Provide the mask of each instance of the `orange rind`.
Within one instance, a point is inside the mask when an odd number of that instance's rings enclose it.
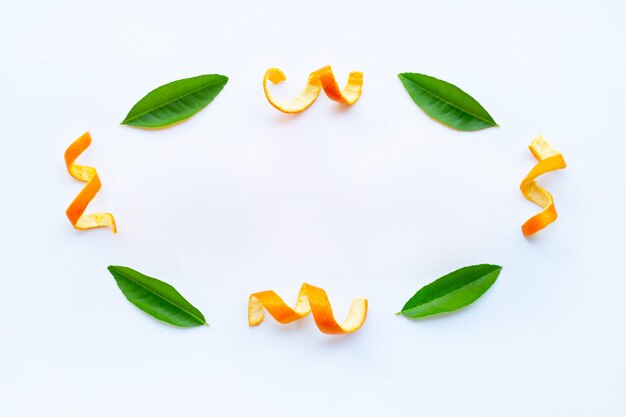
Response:
[[[292,114],[298,113],[307,109],[318,97],[321,91],[322,87],[320,80],[314,77],[309,77],[306,87],[296,97],[289,101],[281,101],[273,98],[268,89],[268,81],[274,84],[280,83],[286,80],[286,77],[282,70],[275,68],[271,68],[266,71],[263,81],[263,86],[265,95],[270,104],[278,110],[285,113]]]
[[[80,154],[90,146],[91,142],[91,136],[87,131],[68,147],[64,155],[66,166],[69,174],[74,178],[80,181],[86,182],[85,186],[68,207],[65,213],[73,227],[79,230],[84,230],[102,227],[110,227],[114,234],[117,232],[114,217],[108,213],[84,214],[88,205],[95,196],[101,187],[101,182],[95,168],[86,166],[82,166],[74,163]]]
[[[360,97],[362,92],[363,78],[363,73],[358,71],[350,72],[346,86],[343,91],[339,87],[334,76],[331,66],[326,66],[312,73],[311,76],[320,80],[325,93],[332,100],[343,104],[350,105],[354,104]]]
[[[287,324],[303,318],[311,312],[319,330],[326,334],[337,335],[355,332],[362,327],[367,315],[368,303],[366,299],[357,299],[353,300],[348,316],[342,324],[337,323],[334,317],[331,306],[326,293],[323,289],[304,283],[301,288],[295,307],[291,308],[273,291],[263,291],[252,294],[249,299],[248,316],[249,326],[258,326],[264,319],[264,308],[277,321],[282,324]]]
[[[286,77],[283,71],[277,68],[271,68],[266,71],[263,80],[263,87],[265,95],[270,104],[278,110],[285,113],[292,114],[299,113],[307,109],[319,96],[322,89],[331,100],[347,105],[352,105],[358,100],[362,92],[363,76],[363,72],[350,72],[346,86],[343,91],[339,87],[330,66],[326,66],[311,73],[306,86],[296,97],[289,101],[281,101],[276,99],[270,94],[268,86],[268,81],[273,84],[277,84],[285,81]]]
[[[561,153],[554,149],[539,135],[529,146],[530,150],[537,159],[538,162],[521,182],[520,189],[525,198],[542,207],[543,211],[528,219],[522,226],[522,231],[525,236],[529,236],[543,229],[556,220],[558,216],[555,208],[553,196],[549,192],[538,185],[534,179],[545,173],[565,168],[566,164]]]

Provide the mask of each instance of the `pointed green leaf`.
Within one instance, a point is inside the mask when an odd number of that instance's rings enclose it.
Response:
[[[501,266],[485,264],[481,264],[462,268],[446,275],[423,287],[407,302],[400,313],[406,317],[417,318],[453,311],[472,303],[485,293],[497,279],[502,269]]]
[[[455,129],[465,131],[473,131],[498,126],[491,116],[476,100],[456,86],[447,82],[427,75],[415,73],[402,73],[398,76],[412,99],[423,111],[436,120]]]
[[[129,301],[145,312],[158,319],[176,326],[185,327],[193,327],[207,324],[202,313],[192,305],[172,286],[162,281],[145,275],[128,267],[120,266],[109,266],[108,269],[115,279],[118,286]]]
[[[221,91],[228,81],[228,77],[217,74],[209,74],[175,81],[159,87],[153,90],[135,104],[121,124],[139,127],[150,128],[164,127],[187,119],[209,104]]]

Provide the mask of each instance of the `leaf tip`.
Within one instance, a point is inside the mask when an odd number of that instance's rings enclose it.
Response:
[[[120,123],[120,125],[130,125],[130,120],[131,122],[130,116],[130,112]]]

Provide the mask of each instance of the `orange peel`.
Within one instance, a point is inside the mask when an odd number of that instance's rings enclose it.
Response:
[[[331,306],[326,293],[323,289],[304,283],[301,288],[295,307],[291,308],[272,290],[253,293],[249,298],[248,317],[249,326],[258,326],[264,319],[264,307],[275,320],[282,324],[287,324],[303,318],[311,312],[317,326],[322,333],[335,335],[355,332],[363,325],[367,315],[368,303],[367,299],[357,299],[353,300],[348,316],[342,324],[337,323],[334,317]]]
[[[266,71],[263,80],[263,87],[265,95],[270,104],[278,110],[282,112],[292,114],[299,113],[307,109],[318,97],[322,89],[330,99],[343,104],[350,105],[354,104],[360,97],[362,91],[363,77],[363,72],[350,72],[346,86],[343,91],[339,87],[330,66],[326,66],[315,71],[310,74],[306,86],[296,97],[289,101],[281,101],[273,98],[269,91],[268,85],[268,81],[273,84],[277,84],[285,81],[286,77],[283,71],[277,68],[271,68]]]
[[[360,97],[362,92],[363,77],[363,73],[358,71],[350,72],[346,86],[343,91],[339,87],[332,71],[331,66],[326,66],[312,73],[311,76],[320,80],[325,93],[332,100],[343,104],[350,105],[354,104]]]
[[[68,173],[74,178],[80,181],[86,182],[85,186],[67,208],[66,214],[71,224],[78,230],[84,230],[101,227],[110,227],[114,234],[117,232],[114,217],[108,213],[84,214],[88,205],[95,196],[101,187],[101,182],[99,177],[95,168],[74,164],[79,155],[89,147],[91,143],[91,137],[88,131],[86,132],[70,145],[65,152],[64,157]]]
[[[529,236],[541,230],[556,220],[558,216],[555,208],[553,196],[549,192],[538,185],[535,180],[539,176],[545,173],[556,170],[565,168],[566,164],[562,154],[553,148],[539,135],[529,146],[530,150],[537,159],[538,162],[521,182],[520,189],[525,198],[542,207],[544,210],[529,219],[522,225],[522,231],[525,236]]]
[[[286,80],[286,77],[282,70],[275,68],[269,68],[266,72],[263,79],[263,86],[265,95],[270,104],[278,110],[285,113],[292,114],[298,113],[307,109],[318,97],[321,91],[322,87],[320,80],[314,77],[309,76],[309,77],[306,87],[293,99],[287,102],[274,99],[271,95],[268,88],[268,81],[274,84],[280,83]]]

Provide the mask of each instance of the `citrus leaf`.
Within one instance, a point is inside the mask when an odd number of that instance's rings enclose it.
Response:
[[[138,127],[151,128],[164,127],[187,119],[208,105],[221,91],[228,81],[228,77],[217,74],[209,74],[175,81],[159,87],[153,90],[135,104],[121,124]]]
[[[450,273],[421,288],[404,306],[399,314],[412,318],[419,318],[441,313],[453,311],[472,303],[485,293],[497,279],[503,267],[497,265],[482,264],[465,267]]]
[[[162,281],[145,275],[128,267],[120,266],[109,266],[108,270],[113,276],[118,286],[128,300],[143,311],[160,320],[176,326],[185,327],[193,327],[207,324],[202,313],[192,305],[172,286]]]
[[[436,120],[452,128],[463,131],[473,131],[498,126],[488,112],[472,97],[456,86],[447,82],[427,75],[415,73],[402,73],[398,76],[412,99],[423,111]]]

